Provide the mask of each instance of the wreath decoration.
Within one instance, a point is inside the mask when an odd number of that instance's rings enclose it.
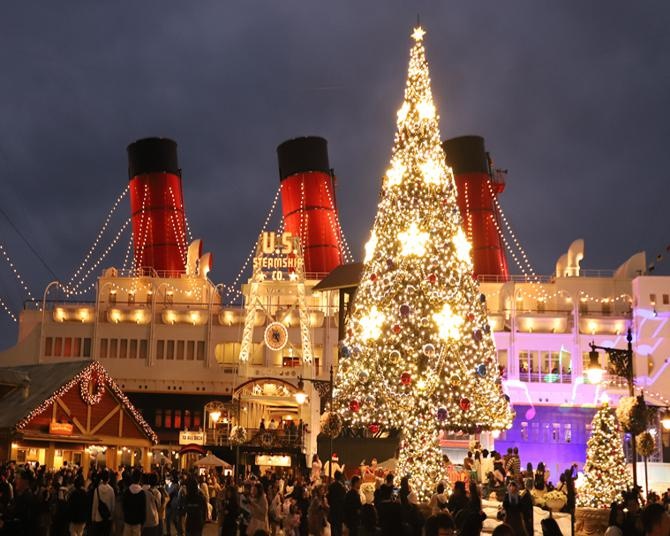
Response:
[[[261,446],[265,448],[269,448],[273,446],[274,440],[274,435],[271,433],[266,431],[261,433],[259,439]]]
[[[237,425],[232,427],[229,438],[230,438],[231,443],[236,444],[234,445],[239,445],[245,442],[247,438],[247,433],[245,428],[241,426]]]
[[[641,433],[646,429],[649,418],[648,409],[642,396],[635,397],[622,397],[616,410],[616,415],[625,432],[630,433],[635,436]]]
[[[87,371],[84,375],[80,382],[80,395],[82,399],[89,407],[97,404],[101,401],[105,391],[105,378],[99,373],[94,373],[91,371]],[[91,385],[93,386],[91,390]]]
[[[646,431],[637,436],[636,441],[637,449],[639,454],[646,458],[652,455],[655,450],[655,442],[653,436],[647,431]]]
[[[320,430],[323,435],[330,438],[335,438],[339,436],[342,431],[343,425],[342,417],[337,413],[328,411],[321,415],[320,420]]]

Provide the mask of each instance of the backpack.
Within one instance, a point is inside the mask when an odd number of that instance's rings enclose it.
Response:
[[[99,488],[96,488],[96,492],[98,496],[98,512],[103,521],[108,521],[111,517],[111,513],[109,508],[105,502],[101,500],[99,493]]]

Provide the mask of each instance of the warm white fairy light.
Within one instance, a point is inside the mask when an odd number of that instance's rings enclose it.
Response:
[[[1,243],[0,245],[0,253],[5,260],[7,262],[15,277],[21,286],[26,292],[32,301],[36,301],[36,299],[33,295],[24,279],[17,269],[15,265],[5,249]]]
[[[92,245],[89,249],[82,262],[69,279],[68,281],[68,285],[72,285],[74,281],[82,270],[84,269],[91,256],[97,247],[103,235],[108,227],[112,217],[116,211],[120,203],[125,197],[129,190],[129,185],[126,186],[120,195],[116,199],[112,207],[108,213],[105,220]]]
[[[114,247],[115,247],[123,233],[131,221],[130,217],[124,223],[111,242],[106,248],[94,264],[87,270],[78,283],[72,286],[64,286],[64,289],[67,295],[74,295],[80,293],[81,289],[81,286],[96,269],[107,256]]]
[[[12,320],[13,322],[17,322],[17,319],[15,315],[2,299],[0,297],[0,305]]]
[[[425,102],[421,102],[417,104],[417,108],[419,115],[419,119],[434,119],[436,111],[434,104],[431,102],[427,101]]]
[[[519,251],[526,267],[532,276],[536,276],[536,273],[529,261],[526,253],[513,232],[511,226],[504,213],[492,188],[490,181],[487,181],[487,185],[492,198],[496,207],[496,211],[500,216],[512,240]],[[495,222],[495,218],[493,218],[495,223],[497,228],[497,222]],[[499,233],[502,234],[499,229]]]
[[[232,283],[226,286],[227,290],[223,298],[230,302],[231,295],[234,300],[242,296],[241,292],[239,289],[240,282],[256,252],[256,246],[255,243],[242,265],[242,266]],[[276,191],[272,203],[261,228],[261,232],[266,231],[277,206],[281,191],[281,184]]]
[[[381,327],[383,324],[385,319],[383,313],[379,312],[376,307],[372,307],[369,312],[369,313],[362,317],[359,321],[361,328],[361,335],[364,340],[374,340],[379,338],[381,334]]]
[[[392,187],[401,184],[403,176],[406,171],[406,167],[402,163],[398,162],[394,162],[391,167],[387,170],[386,174],[387,180],[387,186]]]
[[[408,102],[404,102],[400,109],[398,110],[397,115],[398,122],[400,123],[404,122],[410,110],[410,106]]]
[[[398,239],[401,243],[401,255],[406,256],[414,255],[415,256],[423,256],[426,251],[426,246],[429,240],[429,234],[420,230],[416,222],[412,222],[406,230],[398,233]]]
[[[459,338],[464,321],[462,316],[455,314],[449,304],[444,304],[442,310],[433,314],[433,319],[437,325],[440,338],[444,340],[454,339]]]
[[[592,433],[587,444],[587,457],[584,467],[584,480],[577,496],[578,505],[595,508],[608,508],[612,503],[621,497],[621,493],[632,487],[632,479],[627,467],[620,436],[620,430],[615,411],[605,402],[594,416],[591,427]]]
[[[472,247],[463,230],[459,227],[453,239],[457,257],[460,260],[467,263],[471,263],[471,257],[470,253]]]
[[[463,232],[453,173],[444,160],[437,114],[434,110],[428,68],[423,45],[424,32],[419,27],[414,34],[404,102],[398,113],[398,124],[390,167],[395,170],[404,165],[403,173],[386,172],[377,214],[366,250],[364,270],[346,326],[336,384],[334,405],[351,427],[369,426],[371,431],[383,427],[401,429],[403,437],[395,475],[411,475],[411,485],[422,502],[434,492],[435,483],[447,478],[437,435],[440,428],[471,433],[481,430],[505,430],[511,425],[512,415],[509,402],[502,394],[496,351],[486,309],[486,300],[472,276],[468,242]]]
[[[376,235],[373,230],[369,239],[366,243],[364,247],[365,251],[364,262],[369,262],[372,258],[374,254],[376,247],[377,243],[377,239]]]

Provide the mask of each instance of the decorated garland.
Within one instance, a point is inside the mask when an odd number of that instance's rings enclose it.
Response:
[[[149,440],[156,444],[158,443],[158,438],[153,430],[114,381],[107,373],[102,365],[96,361],[92,361],[89,365],[73,377],[70,381],[63,385],[47,398],[38,406],[34,408],[20,420],[16,423],[16,429],[21,430],[35,417],[41,414],[54,403],[56,399],[61,397],[82,381],[87,385],[90,380],[92,375],[95,374],[104,388],[105,384],[111,390],[115,397],[121,404],[132,416]]]
[[[637,448],[638,453],[645,458],[651,456],[655,450],[655,441],[652,435],[647,431],[646,431],[637,436],[636,440]]]
[[[247,438],[247,433],[245,428],[241,426],[235,425],[237,426],[233,426],[230,432],[230,439],[231,443],[235,445],[239,445],[245,442]]]
[[[338,413],[329,411],[322,414],[320,420],[320,430],[322,434],[330,438],[335,438],[339,436],[342,431],[343,425],[342,417]]]
[[[648,419],[648,409],[642,396],[634,397],[628,397],[622,397],[616,410],[616,416],[625,432],[630,433],[635,436],[646,430]]]
[[[88,368],[83,371],[83,376],[80,382],[80,394],[82,399],[89,407],[97,404],[101,401],[105,391],[105,379],[103,375],[94,373],[90,368]],[[91,385],[93,385],[91,393]]]

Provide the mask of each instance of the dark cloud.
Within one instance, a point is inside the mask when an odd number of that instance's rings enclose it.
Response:
[[[472,133],[482,134],[498,166],[509,169],[508,188],[500,201],[538,272],[548,273],[573,238],[586,238],[586,267],[612,269],[634,252],[645,248],[651,257],[670,242],[666,219],[670,188],[664,159],[670,131],[667,97],[670,93],[670,73],[667,68],[669,8],[666,2],[490,2],[303,2],[284,0],[280,2],[150,2],[78,3],[4,6],[0,27],[0,175],[3,187],[0,205],[59,276],[65,279],[80,262],[114,200],[127,183],[125,145],[138,138],[157,134],[178,140],[187,209],[194,232],[215,255],[214,279],[230,282],[249,251],[278,185],[275,145],[290,137],[315,133],[329,139],[331,161],[338,175],[342,226],[355,251],[360,251],[375,213],[379,180],[390,155],[397,109],[402,99],[411,28],[418,10],[427,29],[427,47],[443,137]],[[0,216],[0,237],[37,295],[52,277]],[[23,297],[6,266],[0,263],[0,297],[17,310]],[[14,331],[0,328],[2,347],[14,342]],[[118,229],[129,210],[125,203],[112,227]],[[120,264],[125,248],[120,246],[109,263]]]

